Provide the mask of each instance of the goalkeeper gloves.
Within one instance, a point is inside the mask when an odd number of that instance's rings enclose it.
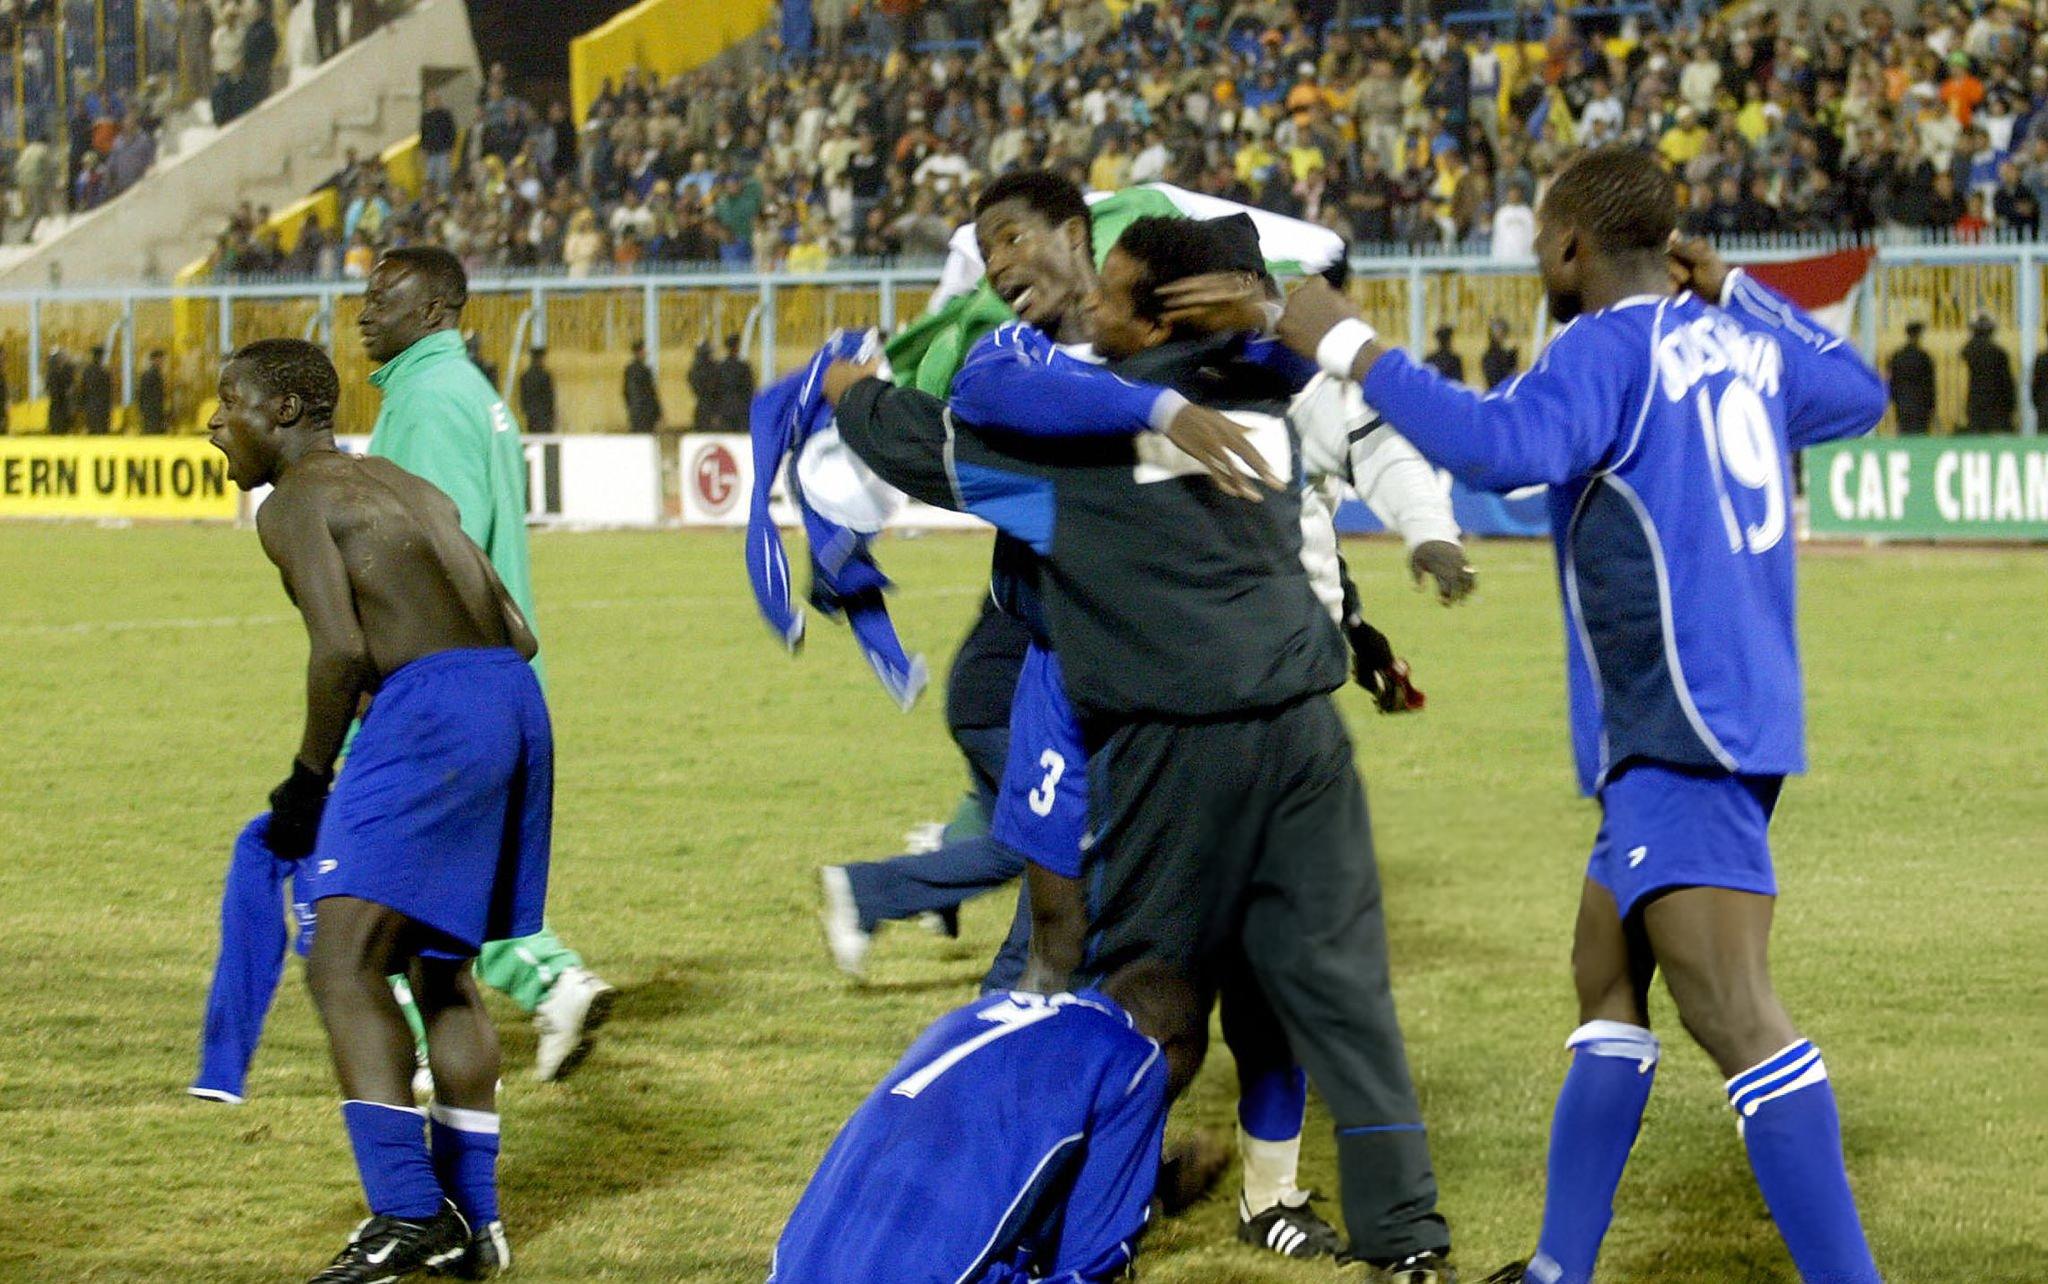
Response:
[[[1353,653],[1353,668],[1355,680],[1372,695],[1376,706],[1382,713],[1396,713],[1423,709],[1426,702],[1426,695],[1412,683],[1408,664],[1395,656],[1386,635],[1359,617],[1353,616],[1346,621],[1345,631]]]

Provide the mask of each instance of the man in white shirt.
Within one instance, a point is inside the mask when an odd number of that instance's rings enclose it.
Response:
[[[1582,147],[1591,148],[1613,140],[1622,126],[1624,114],[1622,105],[1605,77],[1595,77],[1592,95],[1581,113],[1579,143]]]
[[[1144,136],[1145,145],[1132,160],[1126,181],[1132,185],[1164,180],[1172,157],[1164,143],[1159,130],[1155,127],[1146,130]]]
[[[1721,68],[1708,45],[1702,44],[1694,49],[1692,59],[1680,73],[1679,92],[1682,100],[1698,114],[1703,116],[1712,110],[1721,79]]]
[[[616,239],[629,229],[643,242],[650,237],[655,226],[655,219],[651,210],[647,208],[636,191],[628,186],[621,204],[613,210],[608,222],[610,232]]]
[[[936,192],[943,194],[956,188],[964,188],[973,176],[973,169],[965,157],[948,143],[922,161],[913,174],[913,182],[919,187],[928,187]]]
[[[1509,186],[1507,199],[1494,213],[1491,248],[1492,258],[1503,260],[1526,260],[1534,257],[1535,217],[1529,201],[1530,193],[1524,184],[1518,181]]]
[[[1013,104],[1008,110],[1008,124],[991,142],[987,160],[989,170],[992,175],[999,175],[1021,163],[1030,137],[1025,124],[1026,110],[1022,104]]]

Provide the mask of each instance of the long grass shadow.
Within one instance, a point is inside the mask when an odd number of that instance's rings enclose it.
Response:
[[[556,1097],[545,1111],[528,1111],[517,1132],[508,1135],[500,1175],[508,1221],[517,1235],[540,1235],[559,1222],[574,1220],[582,1210],[673,1183],[690,1173],[715,1167],[738,1147],[733,1112],[722,1107],[715,1094],[693,1091],[669,1075],[631,1066],[590,1066],[572,1083],[550,1090]]]
[[[645,979],[619,981],[620,993],[613,1007],[607,1034],[612,1035],[674,1019],[715,1014],[730,1005],[733,996],[727,975],[720,969],[686,960],[661,964]]]
[[[964,1003],[975,994],[984,974],[983,968],[972,971],[963,971],[957,974],[891,981],[866,980],[850,986],[853,992],[881,995],[915,995],[940,992],[956,992]]]

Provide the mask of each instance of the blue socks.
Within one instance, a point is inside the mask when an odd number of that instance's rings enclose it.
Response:
[[[1869,1250],[1846,1176],[1837,1111],[1821,1053],[1808,1041],[1801,1040],[1728,1081],[1727,1089],[1759,1188],[1805,1284],[1879,1284],[1880,1277]]]
[[[1305,1072],[1299,1066],[1285,1069],[1259,1072],[1244,1077],[1241,1082],[1238,1109],[1239,1121],[1247,1135],[1257,1140],[1278,1142],[1299,1138],[1303,1128],[1307,1088]]]
[[[500,1218],[495,1172],[500,1145],[498,1113],[446,1107],[436,1102],[430,1109],[432,1166],[442,1189],[446,1190],[475,1233],[482,1231]]]
[[[1823,1061],[1811,1043],[1801,1040],[1730,1080],[1727,1089],[1759,1188],[1805,1284],[1882,1284],[1863,1233],[1845,1173],[1838,1117]],[[1600,1245],[1612,1217],[1613,1198],[1641,1122],[1659,1053],[1658,1041],[1647,1029],[1603,1020],[1582,1026],[1567,1042],[1576,1054],[1558,1099],[1552,1129],[1543,1227],[1538,1252],[1526,1269],[1531,1284],[1590,1284]]]
[[[1305,1110],[1307,1085],[1304,1071],[1298,1067],[1248,1072],[1240,1065],[1239,1131],[1238,1142],[1242,1166],[1241,1217],[1248,1219],[1278,1204],[1297,1206],[1307,1197],[1299,1188],[1297,1174]]]
[[[480,1231],[500,1218],[495,1170],[500,1147],[499,1116],[494,1112],[458,1109],[435,1103],[430,1110],[353,1100],[342,1103],[343,1118],[353,1147],[369,1207],[374,1214],[423,1221],[439,1214],[445,1198],[451,1198],[474,1231]],[[431,1117],[431,1150],[427,1141]]]
[[[429,1156],[425,1132],[425,1112],[414,1107],[350,1100],[341,1105],[344,1123],[352,1145],[368,1205],[373,1214],[411,1220],[429,1220],[441,1212],[444,1196]]]
[[[1575,1055],[1557,1100],[1551,1132],[1543,1223],[1538,1252],[1526,1268],[1532,1284],[1590,1284],[1601,1243],[1613,1217],[1613,1198],[1639,1130],[1660,1054],[1660,1044],[1650,1030],[1620,1022],[1594,1021],[1580,1027],[1566,1042]]]

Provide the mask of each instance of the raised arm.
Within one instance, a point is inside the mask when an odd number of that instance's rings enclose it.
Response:
[[[1169,389],[1127,381],[1104,368],[1060,350],[1047,335],[1028,324],[1013,321],[983,336],[970,350],[950,389],[949,405],[965,421],[1031,436],[1135,435],[1148,430],[1164,431],[1187,398]]]
[[[1090,425],[1093,435],[1134,435],[1149,429],[1152,407],[1164,400],[1175,407],[1164,429],[1167,439],[1203,466],[1220,490],[1254,502],[1262,498],[1260,484],[1277,489],[1280,484],[1239,423],[1170,391],[1131,383],[1060,351],[1028,326],[1013,326],[1045,342],[1042,352],[1032,345],[1027,356],[1014,340],[997,345],[993,334],[982,339],[953,383],[952,401],[943,404],[927,394],[882,383],[870,391],[863,384],[878,366],[839,362],[827,369],[823,395],[835,406],[843,439],[885,480],[924,502],[960,510],[963,500],[948,489],[939,499],[892,476],[891,469],[914,465],[913,471],[928,474],[934,458],[943,473],[943,446],[952,429],[947,410],[966,423],[1027,436],[1084,435],[1047,425]],[[970,391],[963,403],[960,392],[964,382]]]
[[[1203,466],[1219,489],[1254,502],[1262,497],[1253,480],[1275,489],[1280,485],[1240,425],[1216,411],[1193,404],[1175,390],[1130,381],[1059,349],[1046,334],[1025,323],[1010,323],[983,337],[971,350],[949,391],[949,406],[965,422],[1028,436],[1132,436],[1156,430]]]
[[[1434,580],[1440,597],[1447,604],[1463,599],[1476,587],[1476,576],[1466,560],[1449,494],[1428,462],[1367,403],[1354,385],[1322,374],[1310,382],[1289,409],[1302,440],[1303,462],[1312,479],[1323,475],[1346,481],[1407,545],[1410,574],[1419,581],[1425,575]]]
[[[1379,342],[1350,301],[1322,281],[1309,281],[1290,295],[1279,333],[1295,350],[1314,354],[1326,372],[1360,383],[1362,395],[1427,459],[1480,490],[1505,491],[1529,485],[1562,483],[1597,468],[1610,451],[1632,366],[1611,354],[1598,334],[1570,325],[1557,335],[1533,369],[1484,397]]]
[[[1785,361],[1786,429],[1789,445],[1799,448],[1870,432],[1885,412],[1887,397],[1885,385],[1874,369],[1846,342],[1826,329],[1799,308],[1738,268],[1728,273],[1721,297],[1723,308],[1778,334]]]

